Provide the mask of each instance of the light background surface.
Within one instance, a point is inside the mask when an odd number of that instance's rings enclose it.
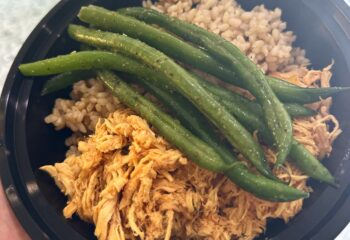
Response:
[[[1,91],[10,67],[21,46],[34,28],[38,23],[53,6],[59,2],[59,0],[0,0],[0,91]],[[15,218],[3,194],[2,186],[0,186],[0,209],[2,209],[2,214],[0,214],[0,240],[6,239],[19,240],[27,239],[21,227]],[[350,240],[350,224],[349,224],[335,240]],[[350,6],[350,0],[345,0],[346,1]]]

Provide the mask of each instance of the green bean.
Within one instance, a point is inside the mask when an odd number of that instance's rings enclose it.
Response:
[[[293,103],[286,103],[288,104],[284,104],[285,108],[291,117],[303,117],[312,116],[317,114],[317,112],[309,108],[303,106],[299,104]]]
[[[214,34],[192,24],[187,23],[183,21],[163,15],[154,11],[157,19],[157,25],[160,21],[161,26],[163,27],[171,24],[171,28],[165,28],[187,40],[199,45],[209,52],[212,56],[228,66],[243,82],[243,86],[247,89],[254,95],[261,106],[263,112],[263,116],[266,123],[272,134],[273,138],[278,150],[276,166],[282,165],[286,158],[290,150],[292,137],[292,125],[291,120],[287,112],[269,85],[262,71],[247,57],[235,46],[218,35]]]
[[[70,86],[74,83],[80,80],[85,80],[89,78],[94,76],[94,73],[91,71],[77,71],[73,72],[66,72],[59,75],[53,77],[46,82],[43,87],[41,93],[42,96],[61,90],[66,88]]]
[[[122,71],[122,69],[127,69],[127,71],[136,71],[139,66],[141,71],[143,70],[142,66],[135,61],[131,60],[131,59],[120,54],[103,51],[83,51],[81,52],[73,52],[69,54],[43,60],[31,63],[27,63],[19,65],[19,69],[22,74],[26,76],[45,76],[73,71],[87,70],[100,69],[112,69],[118,71]]]
[[[43,76],[68,72],[75,71],[97,69],[108,68],[120,71],[125,71],[129,73],[136,74],[146,77],[154,74],[154,72],[148,68],[129,58],[119,54],[115,54],[107,52],[99,51],[88,51],[86,52],[75,52],[71,54],[41,61],[35,63],[25,64],[20,65],[19,70],[20,68],[21,73],[27,76]]]
[[[225,145],[225,144],[215,131],[213,127],[206,119],[201,112],[196,109],[188,100],[181,95],[175,92],[168,89],[164,89],[160,86],[153,84],[143,78],[133,76],[132,78],[137,80],[135,81],[141,84],[147,91],[151,93],[163,104],[170,109],[180,121],[182,125],[191,131],[195,135],[201,139],[218,152],[227,163],[231,163],[232,154]]]
[[[163,103],[169,103],[168,108],[177,113],[177,116],[182,123],[186,123],[186,127],[192,131],[196,135],[220,152],[223,150],[214,144],[216,143],[209,143],[216,139],[215,133],[211,133],[209,137],[205,136],[210,129],[206,127],[208,124],[201,124],[201,120],[198,124],[198,119],[204,119],[200,116],[201,114],[194,108],[190,106],[192,105],[180,96],[173,92],[170,95],[170,91],[165,91],[150,84],[142,79],[137,79],[143,86],[148,85],[154,89],[147,88],[153,93],[155,93],[159,100]],[[304,146],[293,139],[293,144],[291,149],[290,156],[300,170],[309,176],[317,180],[336,186],[335,180],[328,170],[322,165],[320,161],[315,158]],[[252,112],[248,105],[245,101],[241,101],[242,97],[238,95],[238,98],[234,99],[231,98],[229,102],[225,100],[225,96],[222,98],[223,104],[229,111],[234,113],[238,120],[242,122],[244,126],[252,132],[258,130],[263,137],[268,143],[272,143],[272,140],[264,122],[260,120],[259,113]],[[214,89],[218,87],[211,83],[202,85],[210,89]],[[230,154],[225,153],[223,158],[230,159]],[[220,100],[220,95],[215,96]],[[218,143],[220,140],[216,140]]]
[[[77,41],[97,47],[106,48],[120,52],[134,58],[150,67],[163,77],[161,80],[166,84],[170,83],[177,91],[183,95],[190,101],[218,128],[231,144],[247,158],[263,174],[273,179],[276,179],[269,168],[266,161],[262,150],[258,143],[253,138],[250,133],[209,94],[189,73],[164,54],[153,48],[137,40],[124,35],[99,31],[75,25],[70,25],[68,31],[71,37]]]
[[[229,170],[225,171],[225,175],[233,182],[239,186],[246,191],[251,193],[259,198],[271,201],[283,202],[296,200],[302,198],[307,198],[309,194],[299,190],[289,187],[285,184],[274,181],[265,177],[261,175],[256,175],[250,172],[244,164],[237,162],[237,164]],[[293,197],[290,196],[293,195]]]
[[[260,111],[256,111],[256,107],[247,99],[226,89],[220,87],[214,84],[199,78],[198,76],[194,74],[198,81],[204,88],[209,89],[215,98],[248,129],[252,132],[258,131],[258,134],[267,144],[272,145],[273,141],[272,137],[265,124],[262,120],[261,113]],[[301,144],[293,138],[291,149],[289,156],[291,159],[302,172],[315,179],[329,184],[333,186],[337,186],[336,181],[327,168],[323,166],[321,162],[317,159]]]
[[[336,181],[327,168],[323,166],[321,162],[317,159],[301,144],[293,138],[292,140],[292,144],[289,156],[291,159],[302,172],[315,179],[320,181],[325,182],[333,186],[337,186]],[[265,142],[270,145],[273,143],[272,137],[265,124],[261,119],[261,115],[256,114],[246,107],[247,105],[243,104],[239,102],[223,100],[218,97],[216,97],[222,104],[225,107],[248,129],[252,132],[257,130],[259,135],[263,140]]]
[[[227,161],[233,156],[223,145],[223,144],[209,125],[205,120],[204,116],[180,95],[173,93],[168,97],[165,91],[152,85],[145,81],[138,79],[143,85],[149,85],[148,89],[160,99],[162,103],[166,103],[170,109],[176,112],[182,124],[212,147],[217,150],[220,155]],[[90,71],[85,71],[82,76],[79,72],[71,72],[63,73],[50,79],[44,86],[42,94],[48,94],[62,89],[67,87],[67,77],[73,80],[79,80],[86,79],[86,77],[91,77],[94,73]],[[302,145],[299,150],[295,152],[301,156],[298,159],[310,159],[310,154]],[[256,121],[254,126],[258,126],[254,128],[250,128],[247,124],[245,127],[252,131],[265,128],[261,121]],[[302,171],[309,175],[310,175],[309,171],[302,169],[309,168],[308,164],[305,165],[307,166],[299,167]],[[236,103],[230,99],[231,104],[226,103],[226,106],[231,106]],[[316,166],[309,166],[313,173],[318,173],[313,170]],[[213,85],[207,88],[209,89],[213,89],[217,86]],[[316,164],[320,162],[316,158]],[[238,103],[241,101],[238,97]],[[245,114],[243,111],[239,114]],[[328,174],[320,174],[322,176]],[[69,82],[70,85],[73,81]],[[237,109],[233,110],[237,112]],[[249,113],[248,115],[245,117],[249,117]],[[253,119],[250,121],[254,121],[254,117]],[[301,162],[299,165],[304,163]]]
[[[178,43],[179,39],[171,35],[164,38],[162,34],[155,30],[139,24],[133,20],[131,25],[117,24],[113,23],[113,18],[120,20],[116,15],[111,15],[108,10],[102,10],[91,6],[81,10],[81,17],[83,21],[90,22],[110,31],[114,31],[122,33],[126,33],[131,36],[135,37],[162,51],[172,57],[197,68],[203,71],[211,74],[227,82],[244,88],[244,84],[240,78],[208,55],[203,51],[194,50],[195,47],[184,42]],[[350,90],[350,87],[311,88],[303,88],[279,79],[270,76],[266,76],[268,83],[281,101],[304,104],[318,101],[334,95],[338,93]],[[162,15],[154,10],[137,7],[120,9],[117,12],[124,15],[134,17],[147,23],[158,25],[167,30],[177,35],[183,35],[174,31],[182,31],[173,26],[177,24],[175,19]],[[187,50],[178,52],[172,49],[186,49],[182,44],[187,44]],[[177,44],[176,46],[166,47],[168,42],[172,44]],[[186,23],[181,23],[186,25],[185,29],[193,25]],[[176,38],[176,41],[169,41],[171,37]],[[157,42],[153,42],[153,38],[156,38]],[[98,18],[93,16],[98,14]],[[197,59],[202,60],[200,63]],[[214,68],[209,66],[215,66]]]
[[[231,92],[216,85],[200,79],[195,75],[204,88],[212,90],[211,91],[219,102],[220,102],[248,129],[252,132],[257,131],[266,143],[272,144],[273,140],[265,124],[261,119],[261,112],[255,110],[255,105],[250,105],[250,101],[237,94]],[[293,138],[291,150],[289,156],[292,160],[302,172],[315,179],[329,184],[336,187],[336,183],[334,178],[327,169],[323,166],[321,162],[314,157],[303,145],[299,143]],[[177,107],[170,106],[169,108],[179,113],[177,117],[181,120],[187,117],[187,115],[194,111],[189,104],[177,100],[171,95],[166,98],[162,98],[162,102],[177,102]],[[197,122],[191,121],[187,126],[192,130],[191,124],[197,126]],[[230,99],[226,98],[226,93],[229,93]],[[176,109],[183,109],[180,111],[174,110]],[[207,129],[204,125],[203,129]],[[197,131],[201,131],[200,127]],[[165,91],[163,94],[167,94]]]
[[[292,145],[290,153],[290,156],[298,168],[307,175],[317,180],[325,182],[335,187],[339,187],[338,182],[337,184],[336,180],[331,174],[326,167],[323,166],[321,162],[317,159],[306,149],[304,145],[293,139]]]
[[[303,88],[287,82],[267,75],[267,79],[270,85],[278,96],[281,101],[286,102],[296,103],[303,104],[311,103],[319,101],[321,99],[325,99],[334,95],[342,92],[349,91],[350,87],[339,87],[317,88]]]
[[[262,111],[260,105],[255,102],[227,89],[214,84],[212,84],[207,81],[199,81],[202,86],[209,92],[219,97],[228,101],[240,102],[245,105],[251,111],[262,116]],[[283,105],[291,117],[301,117],[312,116],[316,114],[317,112],[313,110],[298,104],[291,103],[287,103]]]
[[[216,172],[221,172],[228,169],[230,165],[225,163],[217,152],[203,141],[191,133],[171,117],[160,110],[149,101],[134,91],[112,73],[100,70],[98,74],[98,78],[103,81],[108,88],[117,96],[120,101],[132,109],[147,120],[164,138],[180,150],[195,163],[201,167]]]
[[[202,143],[199,139],[195,137],[169,116],[160,110],[153,104],[130,88],[122,81],[114,75],[107,71],[103,71],[98,74],[99,77],[121,102],[128,106],[154,126],[160,134],[170,141],[177,143],[173,144],[186,154],[185,150],[189,152],[195,151],[194,157],[201,156],[202,158],[197,160],[203,165],[203,158],[207,158],[209,146],[207,146],[202,150],[207,152],[198,151]],[[281,183],[269,179],[262,176],[251,173],[243,163],[236,161],[232,158],[233,163],[231,167],[224,171],[225,175],[243,189],[260,198],[271,201],[291,201],[302,198],[307,198],[309,194]],[[192,146],[201,143],[200,146]],[[212,154],[210,150],[208,154]],[[190,158],[191,156],[187,153]]]
[[[175,59],[192,65],[196,67],[200,67],[212,73],[219,71],[224,72],[231,77],[232,73],[223,69],[222,65],[215,60],[205,52],[179,39],[168,33],[130,17],[125,16],[112,11],[107,10],[101,7],[94,6],[90,5],[90,6],[81,8],[78,15],[79,19],[84,22],[88,23],[102,30],[125,34],[130,37],[138,39],[163,52]],[[187,59],[192,59],[190,64]]]
[[[216,99],[248,129],[252,132],[257,130],[259,135],[267,144],[271,145],[273,142],[272,137],[265,124],[261,119],[261,112],[257,111],[250,103],[248,100],[237,94],[231,92],[207,81],[197,78],[200,83],[207,89],[211,89],[211,92]],[[289,156],[301,171],[311,177],[320,181],[325,182],[333,186],[336,186],[336,181],[329,171],[323,166],[321,162],[317,159],[301,144],[293,138]]]

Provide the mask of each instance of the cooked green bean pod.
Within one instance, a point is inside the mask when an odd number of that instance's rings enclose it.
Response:
[[[174,91],[168,89],[164,89],[160,86],[156,86],[153,80],[153,84],[143,78],[132,76],[131,78],[136,80],[136,82],[142,85],[145,89],[151,93],[163,104],[174,113],[174,114],[180,121],[182,125],[188,129],[195,135],[204,141],[219,153],[226,162],[231,162],[233,154],[227,147],[223,141],[213,127],[207,120],[204,115],[193,106],[192,103],[182,96]]]
[[[254,101],[248,99],[240,95],[225,88],[211,83],[207,81],[199,81],[201,85],[211,93],[219,97],[228,101],[239,102],[240,102],[245,105],[251,111],[262,116],[262,111],[260,105]],[[313,110],[298,104],[288,103],[287,103],[283,105],[287,111],[290,115],[292,117],[301,117],[312,116],[316,114],[317,112]]]
[[[293,103],[288,103],[284,104],[285,108],[291,117],[303,117],[312,116],[317,114],[317,112],[309,108],[303,106],[299,104]]]
[[[72,72],[66,72],[53,77],[47,81],[46,82],[43,87],[41,93],[42,96],[61,90],[70,86],[74,83],[80,80],[85,80],[94,76],[94,72],[92,71],[76,71]]]
[[[112,73],[105,70],[98,71],[98,78],[102,80],[109,89],[117,96],[119,100],[139,114],[143,117],[168,141],[179,149],[195,163],[200,166],[211,171],[220,172],[229,168],[229,164],[225,163],[217,152],[203,141],[184,128],[180,123],[176,121],[170,116],[159,110],[156,106],[139,94],[134,91]]]

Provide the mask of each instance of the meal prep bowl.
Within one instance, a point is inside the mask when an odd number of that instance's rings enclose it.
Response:
[[[13,64],[8,76],[2,93],[0,105],[0,168],[3,186],[7,197],[17,217],[32,239],[95,239],[93,233],[94,227],[76,218],[66,220],[61,213],[67,200],[49,176],[37,168],[63,160],[66,149],[63,141],[72,133],[68,130],[56,132],[52,126],[44,123],[44,117],[49,114],[57,97],[68,97],[69,89],[44,97],[40,96],[41,87],[47,78],[28,78],[21,75],[18,70],[19,63],[30,62],[70,52],[79,46],[67,36],[66,28],[69,23],[76,21],[76,15],[82,5],[92,3],[111,9],[129,6],[141,5],[141,1],[133,0],[124,1],[120,0],[85,1],[81,0],[70,1],[64,0],[54,7],[38,25],[24,44]],[[338,189],[310,180],[310,184],[314,190],[310,198],[306,200],[302,211],[286,225],[280,220],[272,220],[268,222],[267,231],[258,239],[279,239],[283,240],[314,239],[334,239],[350,220],[350,113],[349,108],[350,94],[341,94],[334,98],[333,106],[331,110],[338,118],[343,132],[335,142],[333,151],[330,157],[323,161],[338,180],[340,185]],[[258,4],[265,4],[268,9],[279,7],[283,10],[282,19],[287,22],[287,28],[295,32],[297,36],[296,45],[306,49],[308,58],[313,62],[312,68],[319,69],[334,61],[332,84],[336,86],[350,86],[350,9],[342,0],[328,1],[330,0],[262,1],[255,0],[245,1],[237,1],[247,10]]]

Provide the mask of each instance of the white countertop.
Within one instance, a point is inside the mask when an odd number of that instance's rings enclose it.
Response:
[[[1,91],[10,67],[21,46],[34,28],[38,23],[53,6],[59,2],[59,0],[16,0],[12,1],[8,0],[0,0],[0,79],[0,91]],[[3,212],[0,216],[0,239],[22,240],[27,238],[11,211],[2,191],[2,186],[0,186],[0,206]],[[350,240],[350,224],[349,224],[335,240]],[[345,0],[346,1],[350,6],[350,0]]]

